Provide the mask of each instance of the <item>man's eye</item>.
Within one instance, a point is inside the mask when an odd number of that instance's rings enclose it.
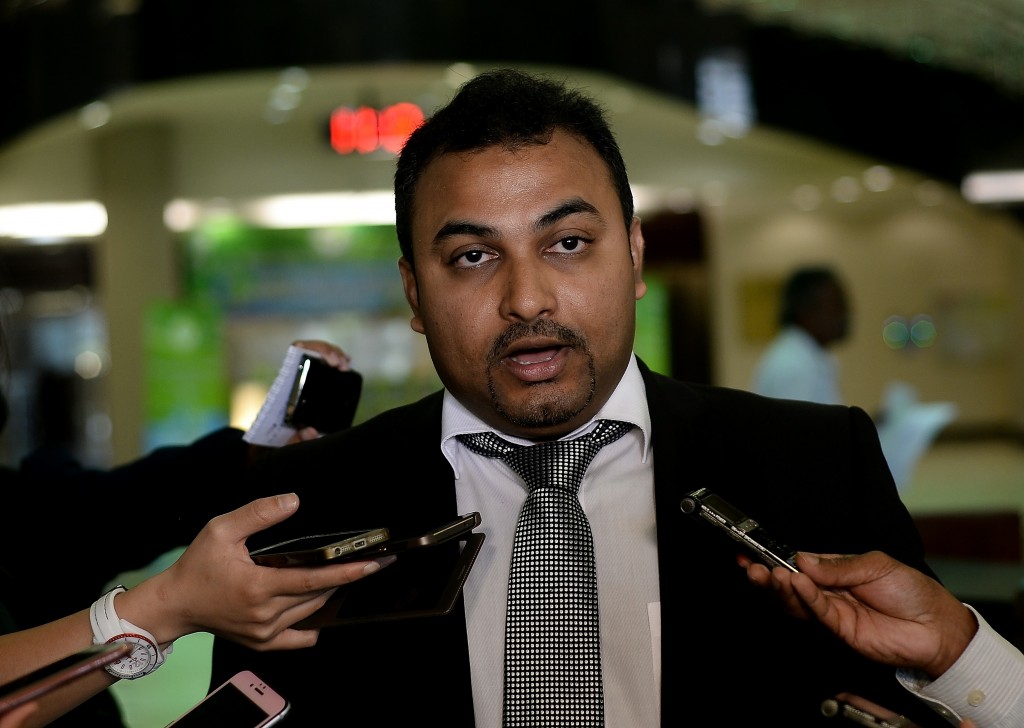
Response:
[[[453,259],[453,264],[457,267],[472,267],[480,264],[493,257],[493,254],[483,250],[477,249],[473,249],[460,254]]]
[[[579,236],[569,236],[558,241],[548,249],[554,252],[571,253],[581,252],[585,248],[589,241]]]

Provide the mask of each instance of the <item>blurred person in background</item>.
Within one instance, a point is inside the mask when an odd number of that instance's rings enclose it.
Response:
[[[756,393],[771,397],[843,405],[839,364],[834,353],[834,347],[847,339],[851,328],[851,309],[846,288],[839,274],[828,266],[805,266],[792,271],[783,286],[779,312],[779,330],[757,363],[750,388]],[[873,416],[883,451],[898,489],[908,487],[915,466],[941,429],[954,419],[957,407],[949,402],[919,403],[916,388],[905,382],[893,381],[886,386],[879,411]]]
[[[779,330],[762,355],[756,367],[751,390],[766,396],[833,404],[841,404],[839,365],[829,347],[846,339],[850,330],[850,307],[845,289],[837,274],[828,267],[806,267],[795,270],[785,282],[780,303]]]

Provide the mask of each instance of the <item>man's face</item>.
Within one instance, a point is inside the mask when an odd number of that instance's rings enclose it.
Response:
[[[497,146],[470,153],[447,154],[429,163],[417,185],[412,226],[415,272],[404,257],[399,263],[404,289],[413,312],[412,329],[426,335],[433,362],[445,387],[481,419],[506,433],[533,439],[555,438],[585,423],[606,402],[628,363],[635,331],[635,302],[647,292],[641,276],[643,244],[639,221],[633,219],[628,236],[619,203],[603,160],[589,145],[559,130],[549,143],[508,151]]]

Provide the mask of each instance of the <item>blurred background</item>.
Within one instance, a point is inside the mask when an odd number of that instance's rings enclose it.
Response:
[[[500,64],[542,71],[584,87],[607,108],[622,145],[648,242],[648,295],[640,304],[637,350],[655,369],[686,379],[746,388],[760,353],[775,333],[776,297],[782,279],[799,264],[826,264],[838,269],[849,287],[853,317],[851,337],[837,348],[845,400],[877,413],[888,384],[908,382],[922,401],[952,402],[957,414],[919,461],[901,493],[924,528],[946,516],[1009,517],[1008,535],[984,555],[948,541],[949,533],[979,533],[942,522],[946,540],[928,543],[964,596],[987,600],[1009,614],[1018,604],[1024,477],[1024,208],[1024,160],[1024,5],[1011,0],[526,0],[511,5],[457,0],[219,0],[0,0],[0,62],[3,96],[0,118],[0,313],[6,334],[4,386],[13,414],[0,440],[0,458],[11,464],[40,444],[57,444],[99,468],[126,461],[161,444],[188,441],[225,423],[248,426],[294,338],[321,338],[342,345],[365,380],[357,421],[438,387],[422,339],[411,331],[396,266],[391,179],[395,151],[406,133],[476,72]],[[957,570],[957,559],[999,563],[988,572]]]

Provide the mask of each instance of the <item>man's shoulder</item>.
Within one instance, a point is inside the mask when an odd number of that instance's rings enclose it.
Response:
[[[672,417],[701,420],[738,419],[763,426],[771,421],[818,422],[834,419],[848,420],[853,412],[860,415],[858,408],[765,396],[748,390],[707,383],[686,382],[642,368],[650,408],[653,414],[657,412],[669,413]]]
[[[430,427],[439,432],[443,401],[443,391],[439,390],[416,401],[385,410],[343,432],[353,435],[372,437],[383,431],[388,432],[411,432],[423,435],[431,431]],[[434,437],[435,445],[438,438]]]
[[[391,456],[396,452],[409,453],[411,458],[437,448],[440,432],[442,393],[436,392],[414,402],[388,409],[346,429],[323,436],[315,440],[288,445],[274,450],[262,458],[261,470],[271,467],[318,467],[324,460],[335,461],[341,457],[352,463],[372,461],[385,455]]]

